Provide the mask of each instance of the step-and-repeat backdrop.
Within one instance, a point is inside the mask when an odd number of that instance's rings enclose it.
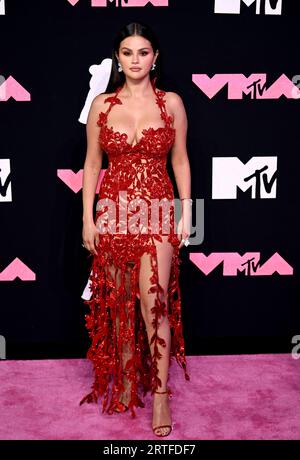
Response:
[[[166,91],[174,91],[182,97],[188,117],[187,145],[192,174],[193,222],[198,237],[191,237],[192,244],[181,249],[181,266],[182,311],[187,354],[219,353],[289,352],[296,348],[300,338],[299,236],[299,173],[300,161],[299,118],[300,90],[299,39],[300,2],[288,0],[58,0],[35,1],[0,0],[0,205],[1,227],[0,286],[0,355],[7,358],[84,356],[89,342],[83,318],[87,310],[82,297],[91,268],[91,258],[82,246],[82,170],[86,152],[86,117],[93,97],[106,89],[107,68],[110,64],[114,35],[127,23],[141,20],[153,28],[160,42]],[[168,170],[176,191],[172,170],[168,163]],[[109,163],[105,154],[102,173]],[[196,213],[196,199],[200,209]]]

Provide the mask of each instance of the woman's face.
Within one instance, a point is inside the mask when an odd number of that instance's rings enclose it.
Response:
[[[150,42],[146,39],[140,36],[131,36],[123,40],[120,44],[119,52],[119,56],[116,56],[118,61],[121,63],[124,74],[129,77],[138,79],[143,77],[149,73],[153,64],[157,58],[158,52],[154,55],[154,53]],[[137,70],[134,69],[135,66]]]

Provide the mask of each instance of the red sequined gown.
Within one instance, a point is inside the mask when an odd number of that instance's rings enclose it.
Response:
[[[109,157],[109,166],[101,183],[96,211],[96,225],[100,230],[108,222],[107,228],[113,229],[113,223],[117,232],[103,232],[99,234],[99,243],[96,247],[98,255],[94,255],[90,279],[91,298],[83,303],[89,304],[89,313],[85,315],[86,325],[92,342],[86,356],[93,364],[95,378],[91,392],[80,401],[80,405],[84,402],[97,402],[99,396],[103,397],[102,411],[112,414],[114,410],[121,412],[127,409],[120,402],[121,395],[126,391],[130,401],[126,405],[131,411],[132,418],[136,416],[135,407],[145,407],[140,397],[149,391],[160,390],[161,382],[158,375],[157,360],[161,358],[161,346],[166,346],[165,341],[159,334],[159,321],[162,315],[168,315],[171,333],[170,365],[173,356],[184,371],[186,380],[190,379],[186,369],[185,351],[181,317],[181,297],[179,283],[179,240],[174,228],[174,196],[172,184],[166,169],[167,155],[175,139],[175,129],[171,127],[172,117],[167,114],[163,91],[156,89],[155,79],[151,81],[156,103],[160,109],[164,127],[144,129],[142,138],[134,146],[127,143],[127,134],[114,131],[112,127],[107,127],[107,115],[115,104],[123,104],[117,96],[122,86],[118,87],[114,95],[104,100],[111,103],[106,112],[101,112],[97,123],[101,128],[99,138],[100,145]],[[167,241],[173,245],[173,252],[167,297],[168,301],[164,302],[159,295],[164,291],[159,282],[156,243],[162,241],[162,235],[166,234],[162,225],[165,219],[159,218],[159,228],[148,224],[148,233],[143,232],[143,224],[138,233],[121,231],[124,219],[117,220],[113,215],[107,216],[107,210],[99,201],[109,199],[116,203],[117,212],[125,202],[141,197],[144,203],[154,199],[166,200],[170,203],[169,222]],[[151,354],[144,320],[141,311],[139,291],[139,278],[140,258],[145,253],[149,254],[151,265],[151,272],[149,293],[156,294],[152,311],[154,332],[151,338],[154,348]],[[135,215],[128,210],[126,220]],[[172,395],[171,387],[168,387],[169,394]]]

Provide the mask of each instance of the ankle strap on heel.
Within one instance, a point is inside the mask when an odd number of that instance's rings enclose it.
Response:
[[[168,393],[171,398],[173,396],[171,391],[170,388],[169,389],[168,387],[166,391],[160,391],[154,390],[154,393],[160,394],[164,394]]]

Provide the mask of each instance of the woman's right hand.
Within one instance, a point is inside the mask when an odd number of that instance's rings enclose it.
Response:
[[[84,244],[86,249],[95,255],[98,255],[95,246],[98,246],[99,242],[99,231],[93,221],[89,221],[87,222],[83,222],[82,236],[83,244]]]

